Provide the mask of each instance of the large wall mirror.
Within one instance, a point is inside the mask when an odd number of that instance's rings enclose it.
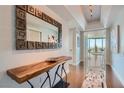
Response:
[[[34,7],[29,5],[17,5],[16,8],[16,48],[17,50],[32,49],[46,49],[61,48],[62,46],[62,27],[61,23],[57,22],[57,21],[41,11]]]

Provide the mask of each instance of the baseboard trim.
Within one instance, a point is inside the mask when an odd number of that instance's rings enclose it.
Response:
[[[111,65],[112,69],[119,80],[124,87],[124,81],[118,72],[113,65],[112,67]]]
[[[83,63],[83,61],[81,61],[77,63],[72,63],[72,62],[68,64],[74,65],[75,66],[81,64],[79,63]]]

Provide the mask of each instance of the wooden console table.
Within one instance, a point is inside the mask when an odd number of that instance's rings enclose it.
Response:
[[[50,87],[54,87],[54,83],[56,79],[56,75],[57,76],[61,77],[59,78],[62,79],[62,76],[61,76],[63,72],[63,70],[66,76],[66,83],[67,81],[67,75],[65,70],[64,65],[67,61],[72,59],[71,57],[65,56],[62,56],[54,58],[55,60],[55,62],[45,61],[32,64],[28,65],[15,68],[7,70],[7,74],[14,80],[20,84],[27,81],[33,89],[33,87],[34,87],[29,80],[45,72],[47,73],[47,76],[45,80],[42,84],[41,86],[42,88],[47,79],[49,79],[49,81]],[[51,85],[51,79],[49,73],[49,72],[52,68],[56,66],[57,64],[58,66],[56,70],[53,83]],[[61,70],[61,75],[59,75],[58,71],[61,65],[62,65]]]

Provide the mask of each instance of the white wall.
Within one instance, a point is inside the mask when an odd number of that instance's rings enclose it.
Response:
[[[20,66],[37,62],[44,60],[50,57],[58,56],[63,55],[69,55],[69,46],[68,39],[69,41],[68,35],[69,37],[69,31],[67,25],[66,27],[66,22],[65,22],[58,16],[45,6],[35,6],[40,9],[42,10],[40,11],[44,11],[44,12],[57,20],[62,23],[63,27],[62,37],[63,47],[60,49],[54,49],[49,50],[45,49],[33,50],[16,50],[15,47],[15,7],[13,6],[0,6],[0,13],[1,11],[0,18],[0,87],[31,87],[26,83],[24,83],[20,85],[18,84],[9,77],[7,76],[6,72],[8,69]],[[45,77],[46,74],[42,74],[42,75],[35,78],[31,80],[35,87],[39,87],[39,86],[41,83]],[[52,78],[54,74],[53,73],[55,69],[53,69],[50,74],[51,74]],[[48,81],[47,84],[46,83],[45,87],[48,87]],[[41,78],[41,82],[40,81],[40,76]]]
[[[80,33],[80,58],[81,62],[82,62],[86,61],[84,59],[84,46],[85,48],[84,43],[84,32],[82,30]]]
[[[111,54],[110,51],[111,53],[111,49],[110,46],[111,48],[110,42],[111,44],[110,39],[110,28],[107,28],[106,31],[106,49],[105,53],[106,51],[105,56],[105,60],[107,65],[111,65]]]
[[[101,8],[101,18],[100,19],[102,26],[103,24],[105,28],[109,27],[106,25],[108,25],[108,21],[110,17],[110,13],[112,8],[112,5],[102,5]]]
[[[124,85],[124,54],[120,54],[122,53],[118,54],[112,53],[112,67],[116,75],[123,85]]]
[[[69,63],[73,65],[78,65],[80,62],[80,31],[76,28],[72,28],[74,29],[70,29],[70,33],[69,38],[70,39],[69,44],[70,50],[70,54],[72,57],[73,58],[71,62]],[[77,41],[77,37],[79,37],[79,46],[76,44],[78,44]]]
[[[90,30],[103,28],[103,25],[98,21],[95,21],[88,23],[86,27],[86,30]]]
[[[118,11],[118,15],[116,19],[113,24],[112,28],[114,28],[118,25],[120,25],[120,39],[119,37],[120,41],[120,53],[116,53],[112,51],[111,50],[112,56],[112,66],[118,78],[119,78],[123,85],[124,85],[124,11],[123,13],[124,9],[122,9],[121,9],[119,13]],[[124,8],[124,6],[122,7]]]

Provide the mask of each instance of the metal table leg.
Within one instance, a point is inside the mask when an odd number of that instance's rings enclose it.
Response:
[[[32,87],[30,88],[34,88],[34,86],[30,83],[32,82],[28,81],[26,82]]]
[[[55,73],[54,78],[52,85],[53,88],[56,78],[56,76],[59,75],[58,72],[58,71],[60,67],[60,65],[58,65],[58,66]],[[60,77],[61,76],[59,76],[59,77]]]
[[[45,72],[47,73],[47,76],[43,83],[42,82],[41,89],[45,83],[48,78],[49,80],[50,89],[52,87],[51,84],[51,79],[49,73],[49,71]]]
[[[63,82],[63,86],[61,87],[64,87],[64,81],[62,77],[63,71],[64,71],[66,78],[66,83],[67,81],[67,75],[66,71],[64,67],[64,63],[63,62],[61,69],[61,76],[58,72],[61,65],[58,65],[58,66],[55,73],[53,83],[51,85],[51,79],[49,73],[49,71],[45,72],[47,73],[47,76],[41,85],[41,89],[46,82],[48,78],[49,80],[50,89],[52,86],[53,88],[56,78],[57,75]],[[34,86],[30,83],[32,82],[28,81],[26,82],[32,87],[30,88],[34,88]]]
[[[63,63],[62,66],[62,70],[64,71],[66,79],[66,83],[67,81],[67,74],[65,69],[64,66],[65,63]]]
[[[61,79],[62,83],[61,81],[62,85],[61,87],[65,87],[65,84],[67,84],[67,74],[64,67],[64,62],[63,64],[59,65],[58,66],[55,73],[54,78],[52,85],[53,88],[54,86],[54,84],[57,76]],[[64,71],[66,78],[66,82],[64,81],[62,77],[63,71]],[[61,75],[58,73],[59,69],[61,65],[62,65],[61,70]]]

